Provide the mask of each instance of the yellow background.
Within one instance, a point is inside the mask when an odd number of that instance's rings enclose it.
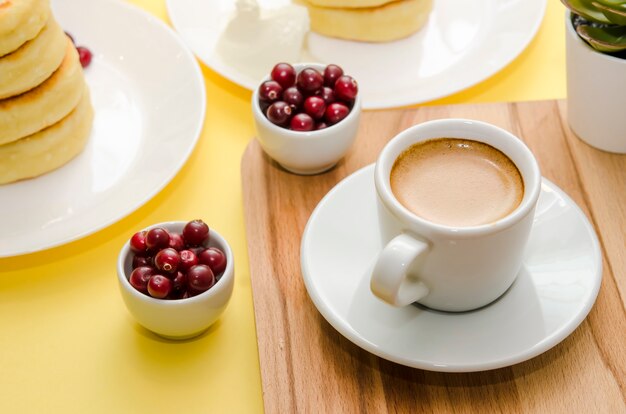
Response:
[[[123,220],[91,236],[64,246],[33,254],[0,260],[0,412],[73,412],[77,413],[176,412],[252,413],[263,411],[262,396],[243,215],[239,160],[254,131],[249,106],[250,92],[228,82],[202,65],[208,101],[205,123],[199,143],[187,164],[167,187],[147,204]],[[230,240],[236,259],[236,283],[232,301],[220,321],[200,338],[180,343],[163,340],[137,325],[127,311],[118,292],[115,265],[120,246],[137,230],[157,222],[201,218]],[[514,62],[493,77],[472,88],[429,104],[443,104],[552,99],[565,97],[564,9],[557,0],[549,0],[546,16],[536,38]],[[130,0],[134,4],[168,22],[164,0]]]

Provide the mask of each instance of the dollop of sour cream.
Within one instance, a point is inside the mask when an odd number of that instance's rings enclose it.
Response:
[[[222,34],[217,44],[216,51],[225,63],[254,78],[260,80],[266,76],[277,62],[285,62],[292,63],[300,61],[305,37],[309,30],[310,26],[308,11],[305,7],[293,4],[287,4],[281,7],[269,9],[260,7],[256,0],[237,0],[235,12]]]

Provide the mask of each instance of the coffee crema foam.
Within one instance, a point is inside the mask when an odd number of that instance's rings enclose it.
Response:
[[[393,165],[390,178],[392,192],[401,204],[418,216],[432,222],[449,226],[465,227],[493,223],[514,211],[521,202],[524,194],[524,185],[522,177],[517,167],[504,153],[487,144],[467,139],[437,138],[415,144],[405,150],[396,160]]]

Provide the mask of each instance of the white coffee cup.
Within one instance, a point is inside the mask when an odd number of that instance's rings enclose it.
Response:
[[[404,306],[417,302],[431,308],[446,311],[467,311],[486,306],[501,296],[513,283],[521,267],[525,248],[531,228],[541,185],[541,175],[535,156],[521,140],[505,130],[483,122],[461,119],[442,119],[416,125],[398,134],[384,147],[377,160],[375,168],[375,181],[378,203],[378,215],[385,246],[378,257],[371,276],[371,290],[376,296],[395,306]],[[391,170],[395,161],[404,150],[416,143],[435,138],[460,138],[483,142],[499,150],[510,158],[521,174],[524,185],[524,194],[521,202],[513,212],[492,223],[468,227],[455,227],[430,222],[416,215],[403,206],[393,194],[390,183]]]

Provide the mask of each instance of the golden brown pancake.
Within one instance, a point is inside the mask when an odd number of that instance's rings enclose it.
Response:
[[[333,8],[360,8],[375,7],[383,5],[391,2],[396,0],[308,0],[309,3],[315,6]]]
[[[90,134],[93,118],[93,111],[87,86],[85,84],[83,95],[77,107],[68,115],[57,123],[43,130],[22,139],[0,146],[0,184],[9,183],[20,180],[35,177],[53,170],[67,163],[83,150]]]
[[[12,98],[0,100],[0,145],[17,140],[52,125],[64,117],[75,108],[83,93],[84,85],[84,79],[77,51],[71,41],[65,37],[65,56],[59,68],[47,79],[43,83],[27,92]]]
[[[23,93],[39,85],[51,75],[60,65],[66,52],[68,38],[55,20],[52,18],[37,37],[29,41],[12,53],[0,58],[0,100]]]
[[[397,0],[377,7],[357,8],[340,8],[318,7],[306,0],[295,0],[308,8],[312,31],[326,36],[344,39],[371,42],[383,42],[397,40],[408,36],[419,30],[426,23],[429,14],[432,9],[432,0]]]
[[[50,14],[50,8],[48,0],[0,0],[0,56],[3,56],[14,51],[26,42],[34,38],[42,29],[46,23]]]

